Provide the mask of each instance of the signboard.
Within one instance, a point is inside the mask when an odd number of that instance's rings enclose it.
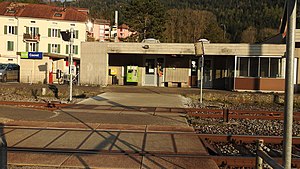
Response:
[[[71,65],[70,68],[70,72],[72,75],[76,75],[76,70],[74,69],[76,69],[75,65]]]
[[[42,59],[43,57],[43,53],[41,52],[21,52],[21,59]]]

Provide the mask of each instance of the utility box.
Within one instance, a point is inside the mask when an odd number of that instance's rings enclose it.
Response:
[[[138,82],[138,66],[127,66],[126,81],[127,82]]]

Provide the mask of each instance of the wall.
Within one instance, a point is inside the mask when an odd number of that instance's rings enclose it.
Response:
[[[268,78],[235,78],[235,89],[233,90],[246,90],[263,91],[284,91],[285,81],[284,79]]]
[[[14,63],[19,64],[19,56],[0,56],[0,63]]]
[[[48,83],[49,71],[51,67],[52,61],[47,57],[43,57],[43,59],[42,60],[26,59],[21,59],[20,62],[20,82],[23,83]]]
[[[106,43],[92,42],[81,43],[83,49],[85,49],[81,51],[81,58],[80,79],[80,83],[82,84],[107,85],[108,83],[109,78],[108,73],[108,59],[107,48]]]

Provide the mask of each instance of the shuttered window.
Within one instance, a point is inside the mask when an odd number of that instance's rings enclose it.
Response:
[[[7,41],[7,51],[14,51],[14,42],[12,41]]]

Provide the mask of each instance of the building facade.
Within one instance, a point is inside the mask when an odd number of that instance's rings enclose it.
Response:
[[[85,84],[112,85],[131,85],[146,86],[169,87],[199,87],[201,82],[200,69],[203,62],[203,88],[240,91],[253,91],[284,92],[285,66],[285,54],[286,48],[285,44],[248,44],[204,43],[188,44],[164,43],[100,43],[86,42],[82,44],[82,56],[81,60],[82,68],[80,72],[81,76],[80,83]],[[296,47],[296,57],[294,61],[295,69],[295,86],[296,90],[299,83],[299,62],[300,50]],[[205,59],[201,61],[202,56]],[[132,77],[135,77],[134,81]]]
[[[81,47],[81,43],[87,40],[87,26],[88,16],[86,10],[73,8],[68,8],[58,7],[41,4],[32,4],[8,2],[0,2],[0,35],[1,39],[0,44],[0,53],[1,57],[17,57],[21,60],[17,62],[21,65],[21,72],[20,78],[21,82],[39,82],[41,78],[45,80],[45,77],[38,78],[34,78],[37,68],[29,70],[22,69],[25,65],[30,64],[37,61],[33,59],[26,60],[19,58],[23,52],[41,52],[44,57],[48,57],[47,61],[47,71],[42,73],[46,75],[50,73],[55,73],[56,69],[63,69],[63,71],[67,71],[65,66],[59,68],[59,64],[55,61],[60,60],[67,62],[70,49],[69,42],[62,41],[60,31],[66,31],[72,28],[74,29],[74,42],[73,51],[75,60],[80,59]],[[46,83],[50,80],[46,78]],[[28,74],[32,74],[29,77]]]

